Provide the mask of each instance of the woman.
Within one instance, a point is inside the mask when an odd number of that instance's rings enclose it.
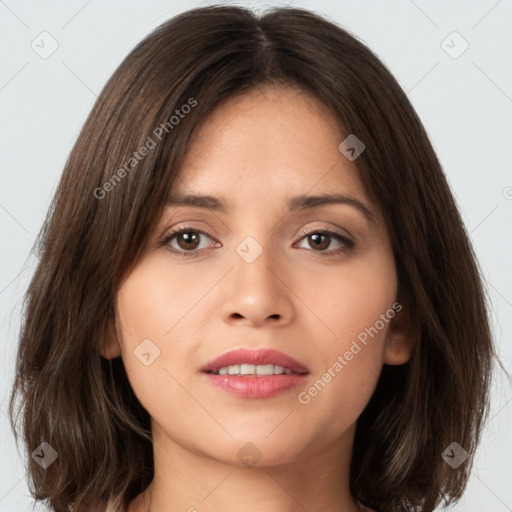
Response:
[[[456,502],[463,494],[486,414],[494,350],[478,266],[446,179],[420,120],[392,75],[370,50],[344,29],[304,9],[278,8],[259,17],[244,8],[215,6],[188,11],[159,26],[126,57],[102,91],[73,149],[39,239],[40,262],[28,291],[10,412],[13,416],[17,397],[36,500],[46,500],[54,510],[171,511],[243,510],[425,511]]]

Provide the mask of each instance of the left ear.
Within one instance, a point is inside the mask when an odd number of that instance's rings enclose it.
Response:
[[[384,352],[384,364],[393,365],[400,365],[409,361],[414,343],[414,337],[409,312],[403,305],[400,310],[395,312],[395,316],[391,319],[386,336]]]
[[[121,346],[119,342],[115,326],[115,319],[111,317],[108,321],[106,329],[102,339],[100,348],[99,352],[104,358],[108,359],[112,359],[121,356]]]

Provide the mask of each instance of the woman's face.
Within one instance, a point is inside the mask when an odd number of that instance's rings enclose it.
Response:
[[[106,358],[121,355],[135,394],[152,418],[154,441],[232,464],[276,465],[310,456],[353,438],[354,425],[374,391],[383,364],[402,364],[409,358],[410,344],[398,328],[397,278],[389,238],[377,207],[369,200],[356,171],[357,160],[350,162],[338,148],[343,138],[328,110],[314,99],[293,89],[268,87],[227,101],[211,114],[190,146],[173,195],[211,195],[226,207],[170,204],[159,221],[144,257],[121,284],[116,299],[117,337],[103,353]],[[250,351],[272,349],[296,360],[302,369],[270,352],[262,360],[246,353],[210,366],[211,370],[223,369],[220,376],[204,372],[206,366],[220,356],[242,347]],[[340,195],[350,200],[338,202],[299,201],[290,209],[294,197]],[[161,242],[177,228],[186,228],[185,233]],[[254,375],[235,375],[241,371]]]

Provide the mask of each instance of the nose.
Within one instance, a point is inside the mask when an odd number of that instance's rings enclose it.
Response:
[[[239,325],[263,326],[267,323],[275,325],[283,326],[293,321],[295,313],[293,293],[288,284],[287,273],[282,264],[278,264],[272,254],[270,249],[263,248],[262,252],[252,261],[244,256],[242,252],[234,252],[233,267],[222,285],[222,300],[221,313],[224,321]]]

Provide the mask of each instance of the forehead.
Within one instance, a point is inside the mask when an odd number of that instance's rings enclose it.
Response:
[[[218,106],[203,122],[190,142],[173,192],[188,193],[192,192],[230,197],[234,201],[263,201],[285,195],[289,196],[316,192],[345,193],[369,201],[359,177],[355,163],[350,161],[337,149],[344,137],[337,119],[327,107],[307,93],[289,87],[265,86],[240,96],[230,98]]]

